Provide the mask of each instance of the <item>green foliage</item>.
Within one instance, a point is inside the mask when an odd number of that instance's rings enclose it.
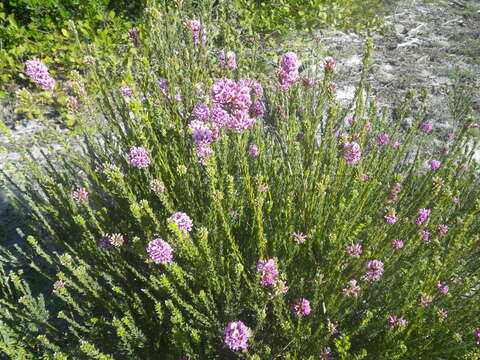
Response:
[[[479,216],[478,164],[472,158],[477,145],[470,114],[455,117],[452,141],[436,149],[419,128],[425,117],[425,94],[408,93],[402,107],[394,112],[378,109],[366,80],[372,44],[366,43],[363,68],[354,100],[345,106],[335,101],[335,73],[305,59],[301,77],[313,80],[312,88],[299,82],[287,91],[279,91],[276,64],[282,54],[272,58],[257,47],[246,47],[234,27],[225,26],[224,16],[212,20],[209,1],[198,15],[208,32],[205,46],[194,45],[190,29],[184,25],[190,18],[189,9],[148,6],[145,23],[139,27],[139,46],[120,38],[105,56],[102,42],[92,44],[83,55],[90,56],[85,73],[70,74],[71,90],[79,98],[79,109],[71,115],[78,126],[66,136],[51,126],[49,141],[62,149],[35,154],[12,141],[23,156],[15,174],[3,173],[16,188],[17,205],[32,218],[26,243],[1,257],[0,350],[14,359],[178,359],[185,355],[193,359],[316,359],[329,353],[337,359],[463,359],[478,354],[473,333],[478,326],[480,292],[478,284]],[[222,78],[238,80],[248,78],[261,82],[265,90],[266,114],[249,130],[238,132],[223,128],[212,145],[213,155],[200,163],[188,125],[193,120],[192,111],[197,103],[213,104],[209,94],[215,80]],[[261,285],[256,266],[260,259],[275,259],[282,279],[290,286],[286,294],[274,295],[274,289]],[[241,320],[252,330],[248,350],[233,352],[224,345],[223,331],[228,323]],[[173,247],[173,263],[155,265],[146,252],[148,242],[161,237]],[[141,170],[128,164],[126,155],[133,145],[147,148],[153,163]],[[49,286],[31,292],[27,276],[12,269],[12,258],[47,281]],[[191,216],[195,228],[185,235],[167,219],[178,210]],[[362,281],[366,263],[377,258],[386,265],[379,281]],[[342,155],[346,142],[357,141],[362,150],[362,159],[349,166]],[[220,50],[235,50],[239,69],[222,69],[217,58]],[[102,251],[98,242],[105,233],[123,233],[124,244]],[[291,310],[297,298],[309,299],[313,311],[302,318]],[[421,228],[412,221],[421,207],[433,210],[427,223]],[[342,291],[353,278],[362,285],[358,297],[346,297]],[[71,195],[81,185],[91,194],[87,202],[75,202]],[[378,146],[377,136],[385,133],[400,146]],[[346,250],[354,241],[363,244],[363,253],[355,258]],[[403,316],[408,323],[390,330],[389,316]],[[434,172],[425,165],[432,155],[441,160],[441,167]],[[438,295],[437,281],[446,281],[450,287],[448,295]],[[383,216],[394,208],[399,221],[387,225]],[[309,45],[315,61],[323,57],[317,42]],[[390,193],[395,183],[402,183],[397,201],[391,201]],[[431,295],[434,301],[427,307],[419,306],[422,294]],[[302,245],[294,241],[293,232],[303,232],[308,236]],[[247,150],[252,143],[259,147],[259,157],[251,158]],[[404,240],[405,248],[394,250],[390,243],[397,238]],[[58,88],[43,94],[44,99],[63,96]],[[422,241],[418,230],[427,229],[431,234],[430,242]],[[447,236],[436,235],[439,224],[449,225]],[[122,96],[119,87],[128,83],[133,95]],[[167,80],[169,90],[159,88],[159,77]],[[448,310],[448,318],[439,320],[438,310]],[[354,125],[345,125],[350,116]]]

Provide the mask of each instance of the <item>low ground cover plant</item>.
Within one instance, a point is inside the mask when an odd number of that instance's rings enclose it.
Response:
[[[77,75],[72,85],[71,112],[81,126],[66,137],[51,128],[52,141],[62,150],[44,152],[42,157],[24,148],[22,165],[3,174],[15,189],[16,204],[33,218],[32,226],[22,230],[30,247],[2,248],[0,287],[0,351],[14,359],[470,359],[480,357],[479,213],[477,164],[472,159],[478,135],[478,126],[467,113],[440,147],[433,146],[430,137],[436,124],[425,121],[424,95],[409,91],[402,107],[394,112],[378,109],[366,80],[372,44],[366,43],[363,67],[353,102],[345,106],[336,101],[335,60],[320,58],[319,42],[312,43],[313,63],[305,54],[279,53],[273,60],[254,47],[246,47],[231,28],[222,27],[202,12],[197,18],[186,17],[179,9],[166,10],[150,6],[145,25],[129,32],[127,49],[104,61],[96,61],[94,47],[86,57],[87,73]],[[56,80],[40,60],[31,58],[24,69],[31,82],[48,94],[54,94]],[[28,271],[20,264],[28,260]]]

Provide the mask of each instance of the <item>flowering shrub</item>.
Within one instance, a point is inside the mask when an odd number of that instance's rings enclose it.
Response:
[[[147,29],[138,28],[138,45],[129,40],[123,63],[93,62],[82,79],[94,85],[74,113],[84,130],[66,137],[51,129],[62,149],[39,158],[26,151],[15,175],[5,174],[17,188],[17,202],[35,221],[23,231],[31,248],[18,247],[16,252],[2,250],[2,258],[11,261],[1,266],[0,350],[12,358],[43,359],[250,359],[476,359],[480,354],[479,265],[479,187],[470,144],[474,135],[469,117],[455,129],[446,151],[419,147],[430,134],[422,124],[425,114],[421,98],[410,92],[395,122],[378,110],[365,81],[372,44],[366,43],[364,67],[353,104],[344,106],[336,101],[332,61],[327,61],[324,70],[307,69],[299,80],[300,54],[278,54],[278,69],[259,70],[265,62],[261,51],[245,50],[239,40],[221,32],[213,22],[194,22],[150,7]],[[235,51],[236,69],[219,60],[216,38],[226,37]],[[26,260],[43,285],[31,290],[32,277],[14,266]],[[433,172],[427,164],[433,155],[442,164]],[[414,120],[407,129],[401,126],[407,111]],[[261,116],[252,104],[262,102]],[[129,92],[119,90],[127,83]]]

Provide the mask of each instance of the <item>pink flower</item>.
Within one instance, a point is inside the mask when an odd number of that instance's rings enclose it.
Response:
[[[217,105],[211,110],[210,115],[210,119],[219,129],[226,125],[230,120],[230,116],[228,112],[221,107],[220,105]]]
[[[362,279],[370,282],[374,281],[378,281],[383,273],[383,265],[384,265],[381,261],[377,260],[372,260],[365,265],[365,269],[367,270],[366,274],[362,277]]]
[[[133,93],[131,89],[128,85],[122,85],[120,89],[120,93],[125,97],[128,96],[132,96]]]
[[[395,201],[398,199],[398,196],[397,196],[400,191],[401,187],[401,184],[399,183],[395,183],[391,191],[390,200]]]
[[[398,317],[395,315],[391,316],[390,316],[388,320],[390,329],[393,329],[397,327],[404,326],[406,325],[406,320],[402,317]]]
[[[444,283],[446,282],[440,281],[438,283],[437,281],[437,286],[439,294],[444,295],[448,294],[449,290],[449,286]]]
[[[280,85],[280,89],[284,91],[288,90],[292,84],[296,83],[299,79],[299,75],[298,71],[299,67],[299,63],[298,58],[296,54],[292,52],[288,52],[284,54],[281,60],[281,69],[279,73]]]
[[[275,259],[270,259],[266,260],[259,260],[257,266],[257,270],[261,275],[261,279],[260,284],[263,286],[270,286],[274,285],[278,278],[279,273],[275,263]]]
[[[360,256],[358,255],[362,254],[362,245],[358,243],[353,243],[351,247],[350,245],[347,249],[348,253],[352,256]]]
[[[398,239],[397,239],[392,242],[393,249],[394,248],[396,250],[403,248],[404,244],[402,240]]]
[[[440,167],[441,163],[440,161],[433,159],[429,161],[429,163],[431,170],[436,170]]]
[[[386,224],[395,224],[398,220],[397,216],[396,215],[395,209],[390,209],[385,216],[384,214],[384,220]]]
[[[480,328],[475,330],[473,335],[475,339],[476,344],[479,345],[480,345]]]
[[[33,81],[39,85],[45,90],[49,90],[53,89],[55,84],[55,80],[49,76],[48,72],[48,68],[38,59],[34,58],[34,59],[29,60],[25,63],[26,69],[26,73],[30,78]]]
[[[113,233],[109,235],[109,241],[112,246],[116,247],[120,247],[124,242],[124,238],[122,234],[118,233]]]
[[[343,149],[343,156],[349,165],[357,163],[360,160],[361,156],[361,151],[360,146],[358,143],[354,142],[348,142],[344,144]]]
[[[255,125],[256,121],[255,119],[250,117],[248,113],[249,112],[244,111],[236,110],[233,115],[234,116],[230,116],[228,120],[227,125],[230,129],[239,132],[252,128]]]
[[[196,105],[193,111],[194,118],[197,120],[202,121],[208,120],[209,116],[209,109],[207,105],[201,103]]]
[[[265,107],[264,103],[261,101],[255,101],[252,106],[253,108],[253,115],[257,117],[263,117],[263,114],[264,116],[266,110]]]
[[[348,284],[348,287],[342,290],[343,294],[346,296],[350,296],[354,297],[358,296],[358,293],[361,289],[362,288],[358,285],[356,280],[350,280]]]
[[[202,24],[197,20],[190,20],[186,23],[187,27],[191,30],[194,45],[200,45],[205,46],[207,39],[207,34],[205,26]]]
[[[75,201],[79,203],[88,200],[89,195],[86,189],[82,187],[78,187],[71,195],[71,196]]]
[[[250,145],[248,150],[250,154],[251,157],[254,158],[258,156],[259,154],[258,148],[255,144],[251,144],[253,145]]]
[[[421,127],[422,131],[427,134],[431,132],[433,128],[433,124],[428,122],[421,125]]]
[[[439,226],[437,231],[439,236],[440,237],[444,237],[449,230],[449,227],[446,225],[442,224],[440,225]]]
[[[388,143],[389,141],[389,136],[386,134],[382,134],[378,136],[377,140],[379,144],[380,145],[384,145]]]
[[[297,300],[293,308],[293,311],[298,314],[297,315],[301,316],[305,316],[309,314],[311,311],[310,303],[307,299],[303,298],[301,298]]]
[[[173,256],[173,250],[171,246],[161,238],[157,238],[149,242],[147,248],[147,252],[151,259],[157,264],[161,263],[166,264],[172,262]]]
[[[179,230],[185,234],[186,234],[191,231],[193,227],[193,223],[189,216],[186,214],[182,212],[177,212],[172,215],[168,220],[177,226]]]
[[[324,63],[325,70],[327,70],[328,72],[332,72],[336,69],[335,68],[336,63],[334,59],[330,57],[326,57],[328,58],[325,58]]]
[[[224,330],[224,342],[230,349],[234,351],[248,349],[248,339],[250,335],[250,330],[241,320],[236,322],[230,322]]]
[[[429,237],[430,233],[427,231],[421,230],[420,233],[423,241],[427,242],[429,241]]]
[[[237,68],[236,58],[235,53],[231,51],[226,51],[228,52],[221,51],[219,55],[219,61],[222,67],[228,69],[233,70]]]
[[[149,155],[149,154],[146,149],[145,149],[141,147],[132,147],[129,152],[127,157],[130,165],[137,168],[145,168],[149,166],[151,162]]]
[[[414,220],[414,223],[419,226],[423,225],[428,219],[429,216],[432,210],[423,208],[418,211],[417,215]]]

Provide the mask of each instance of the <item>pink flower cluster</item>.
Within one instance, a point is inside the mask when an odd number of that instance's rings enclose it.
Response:
[[[48,69],[39,59],[35,58],[26,62],[26,73],[30,78],[33,81],[41,86],[45,90],[49,90],[53,89],[55,84],[55,80],[48,75]]]
[[[71,195],[71,196],[75,201],[79,203],[88,200],[89,195],[86,189],[82,187],[78,187]]]
[[[279,87],[282,91],[286,91],[295,83],[299,80],[299,72],[298,70],[300,65],[298,58],[296,54],[292,52],[288,52],[282,56],[281,63],[281,69],[278,76],[279,76],[280,83]]]
[[[269,259],[265,260],[259,260],[257,266],[257,272],[259,272],[261,276],[260,284],[263,286],[271,286],[275,284],[278,279],[279,272],[276,266],[274,259]]]
[[[382,146],[388,143],[390,139],[389,138],[388,134],[382,134],[378,136],[377,140],[379,144],[380,145]]]
[[[147,246],[147,252],[151,259],[157,264],[161,263],[166,264],[171,262],[173,258],[173,250],[171,246],[161,238],[157,238],[149,242]]]
[[[298,299],[293,307],[293,311],[298,315],[301,316],[305,316],[311,313],[311,308],[309,300],[308,300],[304,298],[299,298],[301,299]]]
[[[169,217],[169,221],[176,225],[180,231],[184,234],[186,234],[191,231],[193,227],[193,223],[190,217],[186,214],[182,212],[178,212]]]
[[[219,55],[219,62],[223,68],[234,70],[237,68],[236,58],[235,53],[231,51],[226,51],[228,52],[221,51]]]
[[[395,209],[389,209],[386,215],[384,215],[384,220],[386,224],[395,224],[398,220]]]
[[[398,239],[395,239],[392,243],[392,247],[396,250],[403,248],[404,244],[402,240]]]
[[[360,160],[361,156],[361,151],[360,146],[358,143],[354,142],[348,142],[343,145],[343,156],[349,165],[355,164]]]
[[[417,215],[414,220],[414,223],[419,226],[423,225],[428,219],[431,212],[431,210],[430,209],[422,208],[418,211]]]
[[[433,159],[429,161],[429,163],[431,170],[436,170],[440,167],[441,163],[439,160],[437,160]]]
[[[358,256],[362,254],[362,245],[358,243],[353,243],[351,247],[350,245],[347,249],[348,253],[352,256]]]
[[[259,151],[257,146],[255,144],[251,144],[253,145],[250,145],[248,150],[251,157],[254,158],[258,156],[259,155]]]
[[[127,156],[128,163],[132,166],[138,168],[145,168],[149,166],[151,162],[149,154],[147,150],[141,147],[132,147],[129,152]]]
[[[342,291],[345,296],[350,296],[354,297],[358,296],[358,293],[361,289],[356,280],[352,279],[354,280],[350,280],[348,284],[348,287],[344,288]]]
[[[421,127],[422,131],[427,134],[431,132],[433,128],[433,124],[428,122],[421,125]]]
[[[218,79],[213,85],[211,91],[211,97],[213,105],[211,109],[205,104],[197,104],[193,111],[194,120],[189,125],[198,155],[201,163],[205,163],[205,159],[212,155],[211,144],[216,141],[220,132],[223,127],[239,132],[252,128],[256,122],[255,117],[261,117],[265,112],[265,105],[259,100],[263,95],[263,89],[259,83],[248,79],[244,79],[237,82],[227,79]],[[252,94],[257,100],[253,103]]]
[[[475,339],[476,345],[480,345],[480,328],[474,331],[474,335],[473,333]]]
[[[396,201],[398,198],[398,193],[399,193],[401,189],[401,184],[399,183],[397,183],[393,185],[390,196],[390,200],[392,201]]]
[[[443,224],[439,225],[439,226],[437,231],[439,236],[440,237],[444,237],[447,233],[449,231],[449,227],[446,225]]]
[[[205,25],[201,24],[201,22],[197,20],[188,20],[186,24],[189,29],[190,29],[192,33],[193,43],[196,45],[202,44],[200,45],[205,46],[207,41],[207,33]]]
[[[248,349],[248,339],[250,335],[250,330],[241,320],[236,322],[230,322],[224,330],[224,342],[230,349],[234,351]]]
[[[436,283],[438,290],[439,294],[444,295],[448,294],[449,290],[449,286],[444,282],[442,281],[440,281]]]
[[[381,261],[377,260],[372,260],[365,265],[365,268],[367,271],[365,275],[363,275],[362,279],[370,282],[377,281],[378,281],[383,273],[383,265],[384,265]]]
[[[390,316],[388,320],[390,329],[394,329],[401,326],[405,326],[406,324],[406,320],[402,317],[398,317],[395,315],[391,316]]]
[[[120,87],[120,91],[121,95],[125,97],[134,95],[131,89],[128,85],[125,84]]]

